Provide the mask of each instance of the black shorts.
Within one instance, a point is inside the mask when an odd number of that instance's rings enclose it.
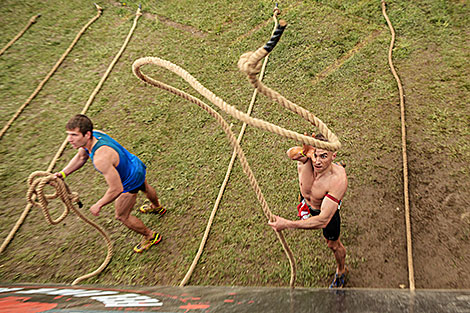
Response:
[[[338,240],[340,235],[340,228],[341,220],[338,208],[335,213],[326,227],[321,230],[323,230],[323,234],[326,239],[334,241]],[[321,210],[317,209],[313,209],[309,206],[310,215],[315,216],[320,214]]]
[[[134,189],[128,192],[132,194],[136,194],[140,191],[146,192],[144,191],[146,191],[145,184],[145,180],[144,182],[141,186]]]
[[[341,203],[341,200],[340,202],[337,209],[335,213],[326,227],[321,230],[323,230],[323,234],[326,239],[334,241],[338,240],[340,235],[340,228],[341,220],[339,212]],[[307,202],[307,204],[311,216],[316,216],[320,214],[321,210],[317,209],[313,209]],[[299,202],[302,202],[304,199],[303,195],[299,192]]]

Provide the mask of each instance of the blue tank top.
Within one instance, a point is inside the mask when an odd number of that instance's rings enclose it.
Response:
[[[91,152],[87,151],[93,163],[94,155],[97,149],[102,146],[106,146],[110,147],[118,153],[119,157],[119,163],[116,169],[118,171],[123,187],[123,193],[131,191],[141,186],[145,182],[146,170],[145,164],[136,156],[127,151],[126,149],[110,136],[104,133],[97,131],[93,131],[93,135],[98,141],[93,147]]]

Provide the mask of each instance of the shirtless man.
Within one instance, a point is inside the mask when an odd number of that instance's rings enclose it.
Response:
[[[108,188],[103,197],[90,207],[90,212],[97,217],[102,207],[115,201],[115,215],[117,219],[130,229],[142,235],[143,239],[138,245],[134,247],[134,251],[140,253],[161,241],[161,235],[145,226],[141,220],[130,214],[136,202],[137,194],[139,190],[144,192],[151,204],[140,209],[144,213],[156,213],[163,215],[166,211],[160,204],[155,189],[149,185],[146,179],[146,166],[139,158],[130,153],[111,137],[103,132],[94,130],[92,122],[86,115],[78,114],[71,118],[66,125],[67,140],[74,149],[78,149],[77,153],[62,171],[55,173],[56,176],[63,179],[83,166],[90,157],[96,170],[102,174],[106,181]]]
[[[323,229],[323,234],[326,240],[328,247],[333,251],[337,264],[336,274],[329,288],[342,288],[345,282],[346,270],[345,263],[346,251],[339,238],[340,234],[340,217],[339,213],[341,201],[345,194],[347,189],[347,178],[345,170],[343,166],[333,163],[336,156],[336,152],[332,152],[304,144],[303,147],[292,147],[287,152],[288,157],[293,160],[297,161],[298,165],[299,184],[302,198],[298,208],[300,220],[288,220],[274,215],[274,222],[267,222],[274,230],[279,231],[289,228],[296,229]],[[322,141],[328,141],[322,134],[317,134],[315,138]]]

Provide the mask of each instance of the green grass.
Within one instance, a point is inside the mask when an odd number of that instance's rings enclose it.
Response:
[[[115,254],[105,272],[85,283],[141,285],[179,285],[193,260],[232,153],[224,133],[203,110],[172,95],[144,84],[132,74],[131,64],[140,57],[157,56],[181,66],[217,95],[240,110],[246,111],[253,89],[236,66],[239,56],[264,44],[271,34],[273,1],[128,1],[126,7],[115,1],[103,1],[104,13],[86,32],[58,70],[0,141],[0,237],[5,238],[26,205],[27,176],[35,170],[45,170],[64,138],[64,125],[70,116],[81,111],[88,98],[123,42],[132,24],[137,4],[141,2],[144,12],[129,45],[88,111],[97,128],[108,132],[147,164],[149,180],[157,190],[169,213],[163,219],[139,215],[146,224],[162,232],[164,239],[159,246],[142,255],[132,254],[132,247],[141,239],[115,220],[112,206],[107,206],[95,220],[109,231],[114,242]],[[372,271],[372,275],[351,281],[357,287],[394,287],[407,280],[403,217],[395,208],[402,207],[401,140],[397,88],[388,66],[387,55],[390,36],[380,9],[380,1],[287,1],[278,3],[289,26],[269,60],[265,83],[318,116],[338,135],[343,145],[338,157],[348,163],[349,189],[344,204],[342,238],[348,250],[347,262],[357,278],[365,271]],[[470,79],[466,69],[469,47],[468,37],[469,6],[462,1],[389,2],[388,12],[397,32],[394,60],[406,89],[410,150],[414,155],[439,153],[461,167],[448,173],[449,180],[462,181],[468,177],[470,156],[470,122],[467,101],[470,91]],[[246,177],[237,160],[214,223],[206,248],[189,284],[217,285],[287,286],[290,274],[288,262],[274,233],[269,227]],[[22,2],[10,0],[5,2],[0,13],[0,46],[6,44],[37,12],[43,15],[0,59],[0,124],[6,123],[52,67],[84,24],[96,14],[94,6],[85,1]],[[38,209],[34,208],[4,253],[0,255],[0,278],[6,282],[48,282],[67,283],[99,266],[106,255],[102,238],[72,214],[62,223],[54,227],[47,225]],[[242,146],[271,211],[294,220],[298,186],[295,163],[288,160],[284,151],[297,143],[249,126],[242,142]],[[291,231],[284,232],[298,262],[297,286],[320,287],[327,285],[335,267],[334,260],[319,231]],[[66,180],[72,190],[79,192],[86,209],[101,197],[106,188],[103,178],[88,165]],[[252,115],[301,133],[312,128],[305,121],[259,95]],[[378,35],[328,76],[315,84],[316,75],[378,30]],[[142,71],[195,95],[200,96],[175,75],[147,65]],[[382,264],[376,248],[396,255],[398,261],[392,265]],[[69,147],[54,168],[60,170],[75,153]],[[242,123],[222,112],[237,135]],[[377,280],[378,272],[394,279]]]

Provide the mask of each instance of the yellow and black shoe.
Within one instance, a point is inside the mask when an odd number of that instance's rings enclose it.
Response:
[[[161,205],[160,205],[157,207],[151,207],[153,206],[149,203],[145,203],[139,208],[140,212],[145,213],[153,213],[157,214],[161,216],[165,214],[166,213],[166,209]]]
[[[134,247],[134,251],[137,253],[141,253],[144,251],[149,249],[152,245],[156,245],[157,244],[162,240],[162,236],[159,233],[155,232],[152,238],[152,239],[149,240],[144,238],[139,244]]]

